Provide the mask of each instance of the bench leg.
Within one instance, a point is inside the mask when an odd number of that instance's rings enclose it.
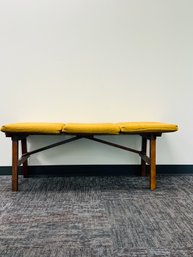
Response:
[[[18,139],[16,139],[12,138],[12,191],[18,191]]]
[[[146,176],[146,161],[141,158],[141,171],[140,175],[142,176]],[[146,156],[147,146],[147,138],[142,137],[142,145],[141,150]]]
[[[22,139],[21,141],[22,155],[26,153],[27,153],[27,142],[26,138]],[[23,164],[23,174],[24,178],[27,178],[28,176],[28,163],[27,158]]]
[[[153,136],[153,134],[150,138],[150,178],[149,176],[150,182],[150,188],[151,190],[155,190],[156,188],[156,136]]]

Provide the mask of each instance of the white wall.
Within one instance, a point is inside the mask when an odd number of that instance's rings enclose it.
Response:
[[[138,121],[143,120],[177,123],[180,129],[177,133],[163,135],[162,139],[158,139],[158,151],[157,162],[161,164],[193,164],[192,118],[193,106],[192,96],[193,92],[193,14],[193,0],[54,0],[0,0],[0,85],[1,89],[0,100],[0,124],[25,121],[100,122]],[[57,164],[100,163],[135,163],[138,159],[135,155],[122,152],[122,151],[84,141],[80,141],[67,146],[63,146],[35,156],[31,160],[31,164]],[[0,138],[0,166],[11,164],[11,147],[10,140],[1,133]],[[31,148],[57,141],[57,137],[33,137],[30,141]],[[131,146],[138,147],[140,141],[132,138],[108,137],[113,141],[126,143],[130,141]]]

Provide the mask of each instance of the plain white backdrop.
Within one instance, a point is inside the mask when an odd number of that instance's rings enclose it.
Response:
[[[0,85],[1,89],[0,100],[0,125],[7,123],[31,121],[60,122],[108,122],[131,121],[158,121],[178,124],[180,129],[178,133],[165,134],[158,141],[157,164],[193,164],[192,118],[193,106],[193,29],[193,0],[187,0],[53,0],[35,0],[31,1],[19,0],[0,0]],[[35,156],[31,160],[31,164],[118,164],[135,163],[139,160],[135,155],[122,152],[122,151],[82,140],[67,146],[60,147]],[[11,165],[11,140],[0,133],[0,166]],[[30,142],[31,149],[59,140],[59,137],[31,137]],[[135,147],[139,147],[139,139],[131,137],[108,137],[109,140]]]

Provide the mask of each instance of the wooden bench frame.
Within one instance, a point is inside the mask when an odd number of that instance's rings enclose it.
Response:
[[[146,169],[147,163],[150,167],[149,172],[149,186],[151,190],[156,190],[156,139],[162,135],[162,133],[149,132],[151,133],[123,133],[118,135],[137,135],[141,136],[141,149],[140,151],[127,147],[104,140],[96,137],[98,135],[90,134],[80,134],[74,135],[70,138],[35,150],[28,153],[27,146],[27,138],[32,135],[50,135],[48,134],[41,134],[11,133],[6,133],[6,137],[11,137],[12,143],[12,191],[18,191],[18,167],[23,164],[23,176],[27,178],[29,174],[28,169],[28,158],[32,155],[45,150],[64,144],[84,138],[101,143],[105,144],[124,150],[135,153],[139,155],[141,160],[140,171],[140,175],[143,176],[147,175]],[[21,142],[21,157],[19,157],[19,142]],[[149,141],[149,153],[147,156],[147,144]],[[63,135],[69,135],[68,133]]]

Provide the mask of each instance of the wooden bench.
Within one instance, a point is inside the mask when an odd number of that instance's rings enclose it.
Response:
[[[123,122],[119,123],[19,123],[3,125],[0,130],[5,133],[6,136],[11,138],[12,142],[12,191],[18,191],[18,167],[23,164],[23,173],[24,177],[28,177],[28,163],[27,159],[32,155],[60,145],[65,144],[84,138],[124,150],[138,154],[141,160],[141,165],[140,174],[145,177],[147,163],[150,168],[149,171],[149,186],[151,190],[156,190],[156,138],[161,136],[163,134],[161,133],[174,132],[178,130],[178,126],[174,124],[155,122]],[[71,135],[71,137],[50,145],[31,151],[27,151],[27,138],[32,135],[62,135]],[[97,135],[139,135],[141,138],[141,150],[138,150],[114,143],[97,137]],[[21,141],[21,150],[22,148],[20,159],[18,149],[19,145]],[[147,143],[149,143],[149,154],[147,154]]]

